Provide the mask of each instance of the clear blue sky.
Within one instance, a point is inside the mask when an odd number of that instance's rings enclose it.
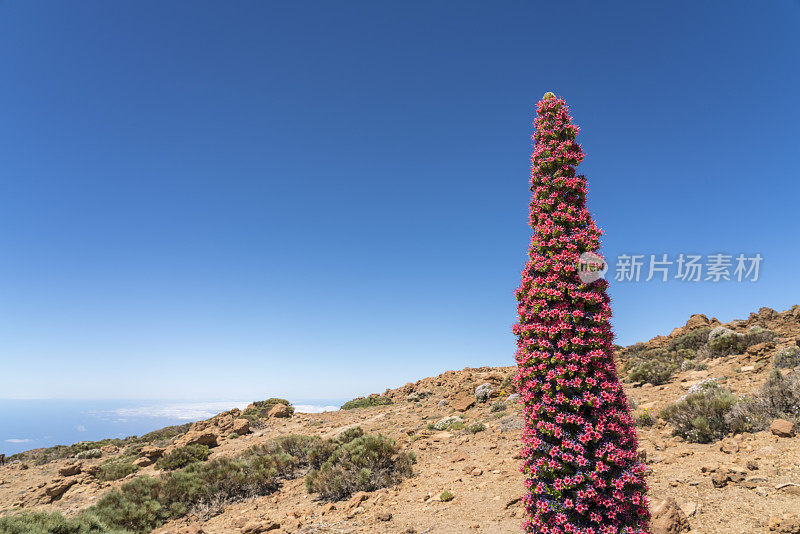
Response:
[[[612,283],[616,334],[623,345],[668,332],[695,312],[730,320],[766,305],[781,310],[800,302],[798,235],[800,87],[800,2],[621,2],[82,2],[0,1],[0,359],[0,397],[175,398],[350,397],[457,367],[513,364],[514,295],[531,233],[526,226],[531,125],[535,103],[549,89],[566,98],[580,127],[591,209],[606,234],[603,252],[611,260],[621,253],[761,253],[764,259],[758,283]]]

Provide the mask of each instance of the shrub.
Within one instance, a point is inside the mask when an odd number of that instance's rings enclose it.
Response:
[[[736,354],[744,352],[747,348],[755,344],[773,340],[775,336],[774,332],[763,328],[759,326],[754,326],[744,333],[738,333],[724,327],[718,327],[712,330],[709,334],[709,338],[708,347],[714,357],[724,356],[732,354]]]
[[[695,352],[707,343],[711,327],[701,327],[703,328],[698,328],[673,339],[668,343],[668,349],[671,351],[688,350],[695,351]]]
[[[679,367],[682,361],[681,355],[676,352],[670,352],[663,349],[652,349],[645,351],[634,353],[627,363],[629,369],[628,374],[628,378],[631,382],[646,383],[648,382],[654,385],[659,385],[665,383],[674,373]]]
[[[475,396],[477,401],[483,403],[487,402],[493,392],[493,388],[491,383],[484,383],[476,388],[475,392]]]
[[[792,347],[787,347],[780,350],[776,355],[774,359],[774,366],[778,368],[788,368],[788,369],[800,366],[800,347],[794,346]]]
[[[107,461],[100,464],[100,470],[96,476],[101,480],[108,481],[118,480],[138,471],[139,468],[132,463],[134,458],[130,456],[121,456]]]
[[[376,406],[387,405],[393,404],[392,398],[376,395],[372,395],[367,397],[359,397],[345,403],[340,409],[347,410],[365,408]]]
[[[305,484],[309,493],[320,493],[323,498],[338,500],[349,496],[358,491],[371,491],[394,484],[411,475],[414,458],[413,453],[401,452],[394,440],[379,434],[364,435],[359,427],[358,432],[353,432],[315,444],[316,454],[313,459],[309,457],[312,468],[306,477]]]
[[[454,495],[448,490],[446,490],[441,493],[439,498],[441,502],[448,502],[453,500],[454,499]]]
[[[745,399],[734,407],[726,417],[726,421],[733,432],[754,432],[766,429],[775,418],[797,419],[800,415],[800,373],[795,373],[785,376],[778,370],[773,370],[765,383],[759,390],[754,398]]]
[[[503,411],[507,409],[507,405],[503,402],[501,401],[497,401],[492,404],[490,408],[490,412],[498,412]]]
[[[255,401],[242,412],[240,417],[247,419],[255,429],[263,426],[264,422],[268,417],[269,413],[276,405],[281,404],[289,407],[291,412],[293,413],[294,409],[288,400],[280,398],[271,398],[261,401]]]
[[[185,467],[191,463],[206,461],[210,454],[208,446],[199,444],[190,444],[185,446],[176,448],[168,454],[161,457],[156,463],[156,468],[163,470],[173,470]]]
[[[706,380],[697,385],[692,387],[686,396],[662,410],[660,417],[675,426],[674,435],[678,435],[691,442],[704,443],[718,440],[728,432],[728,426],[725,419],[726,415],[737,402],[738,398],[712,380]]]
[[[349,446],[348,453],[352,464],[369,467],[371,455],[381,448],[373,446],[359,447],[358,439],[385,439],[381,436],[365,436],[360,428],[351,428],[330,440],[292,435],[279,438],[249,449],[237,458],[221,458],[205,462],[194,462],[185,467],[164,473],[157,478],[146,476],[138,477],[105,494],[95,505],[85,510],[74,519],[66,520],[57,514],[19,514],[0,518],[0,532],[12,534],[89,534],[94,533],[125,534],[149,532],[166,522],[192,512],[217,513],[230,503],[270,493],[277,489],[282,479],[293,474],[297,465],[314,465],[311,452],[322,442],[334,445],[318,463],[330,461],[344,445]],[[404,473],[403,466],[413,456],[397,451],[392,441],[372,463],[377,465],[376,476],[368,478],[365,488],[392,477],[384,473],[387,464],[396,463],[395,473]],[[391,456],[386,450],[394,450]]]
[[[439,420],[433,425],[433,429],[441,431],[448,430],[460,430],[464,428],[464,422],[462,418],[458,416],[450,416]]]
[[[644,410],[634,415],[634,417],[637,427],[649,427],[654,425],[656,420],[648,410]]]
[[[406,400],[410,402],[417,402],[422,400],[432,395],[432,392],[427,390],[423,390],[416,392],[414,392],[406,396]]]
[[[0,517],[0,531],[4,534],[91,534],[95,533],[112,534],[127,534],[127,531],[111,529],[96,518],[91,516],[82,516],[72,519],[66,519],[60,513],[27,512],[18,514]]]
[[[88,450],[79,452],[75,456],[76,458],[81,459],[94,459],[102,457],[102,451],[99,449],[90,449]]]
[[[475,422],[468,427],[468,429],[471,433],[475,434],[477,433],[485,430],[485,425],[481,422]]]
[[[516,387],[513,379],[514,377],[513,373],[505,376],[501,382],[500,386],[500,390],[506,392],[516,392]]]
[[[131,441],[139,443],[150,443],[155,444],[164,443],[179,435],[186,433],[190,427],[192,423],[184,423],[186,424],[169,426],[146,434],[140,437],[132,437]]]

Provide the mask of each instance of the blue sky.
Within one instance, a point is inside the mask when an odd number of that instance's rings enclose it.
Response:
[[[587,157],[579,169],[589,177],[589,206],[606,235],[602,252],[613,261],[621,253],[761,254],[764,258],[757,283],[611,283],[618,342],[628,344],[668,332],[696,312],[730,321],[766,305],[781,310],[799,302],[797,221],[800,84],[800,2],[615,3],[571,2],[56,2],[0,1],[0,99],[3,111],[0,121],[0,398],[339,398],[372,392],[456,367],[513,364],[516,287],[531,233],[526,225],[531,124],[536,100],[553,90],[570,103]]]

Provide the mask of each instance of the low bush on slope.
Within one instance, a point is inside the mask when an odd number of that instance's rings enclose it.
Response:
[[[347,410],[393,404],[392,398],[376,395],[365,397],[360,397],[347,402],[340,409]]]
[[[330,499],[342,498],[361,490],[369,491],[396,483],[412,473],[413,454],[402,452],[394,441],[379,434],[365,434],[361,428],[355,426],[330,439],[294,435],[278,438],[249,449],[236,458],[220,458],[209,461],[194,461],[185,467],[164,473],[158,477],[140,476],[107,493],[95,504],[73,519],[67,520],[59,514],[22,514],[0,517],[0,534],[89,534],[93,533],[136,534],[149,532],[167,522],[193,512],[216,514],[230,503],[270,493],[278,489],[282,480],[292,477],[298,469],[309,470],[305,483],[309,491]]]
[[[689,394],[663,410],[659,416],[674,426],[674,433],[692,442],[708,443],[720,439],[729,433],[756,432],[768,428],[775,418],[784,418],[790,420],[800,420],[800,373],[794,372],[786,375],[775,369],[754,397],[738,397],[712,380],[707,380],[691,388]]]

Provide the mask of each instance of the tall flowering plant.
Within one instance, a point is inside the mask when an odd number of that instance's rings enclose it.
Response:
[[[530,224],[534,231],[517,295],[519,323],[514,326],[518,347],[516,358],[518,363],[517,386],[524,403],[523,467],[529,492],[523,499],[530,518],[525,523],[526,532],[549,534],[641,534],[649,532],[644,465],[638,460],[636,430],[624,392],[617,378],[612,346],[611,308],[605,279],[583,284],[579,276],[578,263],[581,253],[598,251],[601,233],[586,207],[586,179],[574,171],[585,155],[575,139],[580,129],[574,125],[565,102],[548,92],[538,104],[532,158]]]

